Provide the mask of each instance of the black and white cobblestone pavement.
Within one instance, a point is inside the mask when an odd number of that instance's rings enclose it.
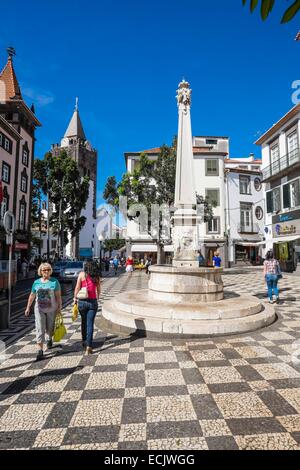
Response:
[[[71,305],[64,310],[68,333],[60,346],[47,352],[45,360],[35,363],[34,331],[27,333],[6,350],[6,356],[0,359],[0,449],[134,449],[164,450],[225,449],[300,449],[300,352],[300,278],[286,273],[280,284],[282,302],[277,307],[278,321],[268,328],[252,333],[237,336],[187,340],[156,340],[108,335],[98,330],[95,339],[95,353],[91,356],[84,356],[81,347],[79,321],[71,323]],[[225,288],[242,293],[250,293],[264,299],[265,293],[261,269],[231,271],[224,275]],[[147,276],[143,273],[135,273],[131,278],[124,274],[117,278],[106,278],[103,283],[102,301],[128,289],[132,290],[146,287]]]

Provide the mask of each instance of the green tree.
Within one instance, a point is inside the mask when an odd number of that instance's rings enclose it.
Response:
[[[263,20],[266,20],[273,9],[275,4],[275,0],[259,0],[250,0],[250,10],[252,14],[256,8],[260,5],[261,16]],[[289,2],[292,4],[286,9],[281,19],[281,23],[286,23],[292,20],[299,11],[300,9],[300,0],[294,0]],[[244,6],[247,4],[247,0],[241,0]]]
[[[109,251],[109,255],[110,257],[112,253],[115,249],[116,251],[122,248],[125,244],[125,240],[117,237],[116,239],[109,239],[105,240],[103,245],[104,251],[105,252]]]
[[[104,193],[105,200],[109,203],[113,200],[117,207],[119,203],[119,198],[121,195],[127,197],[129,209],[132,204],[138,203],[142,204],[147,208],[149,217],[148,226],[149,234],[151,227],[150,223],[151,211],[151,206],[155,204],[159,205],[166,204],[174,211],[175,186],[176,168],[176,139],[174,139],[172,146],[163,145],[155,162],[149,160],[145,154],[141,154],[139,161],[133,172],[124,174],[120,183],[117,183],[115,178],[112,177],[108,178]],[[163,252],[163,245],[171,241],[165,239],[161,225],[160,229],[157,235],[158,262],[160,265]],[[197,203],[204,203],[204,217],[206,222],[212,218],[213,214],[213,208],[206,199],[197,196]],[[130,214],[133,218],[139,214]]]
[[[43,194],[49,198],[49,203],[52,209],[49,222],[55,235],[59,235],[61,255],[68,240],[68,232],[72,237],[76,237],[85,224],[86,218],[80,214],[85,207],[89,193],[89,176],[81,177],[77,163],[63,150],[56,157],[50,152],[46,154],[43,160],[35,160],[34,165],[34,178],[35,184]]]

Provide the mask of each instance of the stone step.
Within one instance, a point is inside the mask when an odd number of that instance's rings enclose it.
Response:
[[[158,334],[159,335],[168,335],[178,337],[184,336],[188,337],[203,336],[226,335],[244,333],[256,330],[267,326],[273,323],[276,319],[276,315],[274,307],[267,304],[263,306],[263,310],[259,313],[246,316],[240,318],[203,320],[198,319],[190,320],[183,319],[179,320],[137,315],[120,310],[116,308],[115,300],[104,303],[102,311],[103,320],[107,321],[116,332],[132,334],[138,332],[142,333],[145,332],[145,336]]]
[[[132,291],[121,294],[114,298],[114,303],[116,311],[122,311],[132,315],[155,318],[162,318],[166,320],[196,320],[194,319],[205,320],[239,318],[257,314],[261,311],[262,305],[259,299],[250,295],[239,296],[239,295],[216,302],[205,303],[183,302],[173,303],[154,301],[148,296],[148,290],[140,290],[138,291]]]

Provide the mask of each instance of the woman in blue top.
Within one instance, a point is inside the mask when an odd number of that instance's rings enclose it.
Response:
[[[55,320],[56,315],[61,311],[62,304],[61,295],[61,288],[59,283],[56,279],[51,277],[52,271],[51,265],[47,263],[40,264],[37,275],[42,276],[34,282],[32,288],[25,313],[26,318],[30,315],[31,304],[36,300],[34,312],[35,314],[36,340],[38,349],[37,356],[37,360],[41,360],[43,357],[43,345],[45,342],[45,333],[47,333],[48,337],[47,345],[48,349],[52,347],[52,337],[54,332]]]
[[[221,266],[221,261],[222,261],[220,257],[218,252],[215,252],[215,256],[213,258],[213,266],[216,268],[220,268]]]

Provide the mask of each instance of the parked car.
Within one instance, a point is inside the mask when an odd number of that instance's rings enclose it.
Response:
[[[74,282],[76,281],[78,277],[80,272],[83,271],[84,267],[84,262],[82,261],[71,261],[66,263],[66,265],[62,271],[61,276],[61,280],[66,282],[71,281],[69,282]]]
[[[67,261],[59,261],[55,263],[53,267],[53,277],[60,279],[61,279],[63,271],[67,264]]]

